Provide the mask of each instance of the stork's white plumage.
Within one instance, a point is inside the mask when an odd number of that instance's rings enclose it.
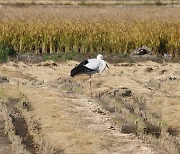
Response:
[[[91,79],[91,75],[96,73],[100,73],[107,67],[105,66],[109,67],[108,66],[104,60],[102,55],[100,53],[99,55],[98,53],[97,58],[89,59],[82,61],[81,63],[71,70],[71,77],[73,77],[79,74],[86,74],[90,75],[90,90],[92,96],[91,81],[92,83]]]

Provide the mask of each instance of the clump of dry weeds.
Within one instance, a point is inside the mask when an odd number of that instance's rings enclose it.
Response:
[[[21,99],[8,98],[4,101],[0,103],[1,110],[5,124],[5,132],[8,136],[9,139],[12,143],[12,152],[16,154],[21,153],[27,154],[32,153],[49,153],[47,154],[55,153],[55,150],[50,146],[49,146],[47,141],[39,134],[38,130],[40,129],[38,124],[37,121],[34,121],[28,112],[29,110],[30,112],[31,108],[30,104],[27,99],[26,101],[24,94]]]
[[[1,111],[3,116],[3,118],[5,122],[5,132],[8,136],[9,140],[11,141],[12,145],[11,144],[12,152],[15,154],[23,153],[25,154],[29,154],[29,152],[25,150],[25,147],[21,144],[22,140],[19,136],[16,135],[14,127],[12,120],[13,119],[9,116],[9,112],[5,104],[1,101],[0,104]]]
[[[118,89],[110,91],[101,92],[98,96],[101,105],[112,114],[114,115],[113,121],[120,127],[121,132],[126,133],[133,133],[135,134],[144,140],[148,143],[151,143],[157,150],[158,148],[160,152],[177,153],[178,153],[179,149],[179,145],[178,140],[176,136],[172,136],[168,131],[168,126],[159,118],[155,118],[148,110],[146,106],[146,100],[143,98],[137,97],[136,95],[132,94],[131,90],[130,90],[126,88],[120,88],[122,89]]]

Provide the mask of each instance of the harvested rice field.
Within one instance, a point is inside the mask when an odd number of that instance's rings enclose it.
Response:
[[[0,1],[0,79],[0,154],[115,154],[178,154],[180,150],[180,67],[179,59],[180,55],[180,10],[178,5],[168,6],[135,5],[131,6],[127,5],[53,5],[34,5],[40,1],[34,1],[33,5],[16,3],[12,5],[12,1],[6,1],[8,5]],[[85,75],[70,77],[70,72],[79,62],[74,59],[81,60],[95,56],[100,52],[108,62],[109,68],[100,74],[92,75],[92,87],[93,95],[90,97],[89,76]],[[128,59],[130,55],[135,49],[145,45],[152,51],[151,59],[144,59],[140,55],[136,60]],[[116,60],[121,54],[127,56],[125,61]],[[163,58],[164,54],[171,55],[173,59],[168,61]],[[60,57],[63,61],[56,61]],[[10,59],[9,55],[14,57]]]
[[[154,62],[109,64],[110,69],[106,69],[102,74],[93,76],[93,97],[89,96],[89,77],[85,75],[78,76],[74,78],[70,78],[70,70],[78,63],[74,61],[68,61],[63,63],[47,62],[42,62],[35,64],[26,64],[22,62],[9,62],[0,66],[0,73],[4,75],[1,79],[0,96],[1,94],[1,120],[5,121],[2,128],[1,135],[5,131],[6,137],[0,137],[4,141],[0,142],[0,146],[4,148],[4,152],[7,147],[15,153],[96,153],[156,153],[178,153],[179,147],[180,119],[179,115],[180,89],[180,73],[179,69],[180,65],[176,63],[165,63],[161,64]]]

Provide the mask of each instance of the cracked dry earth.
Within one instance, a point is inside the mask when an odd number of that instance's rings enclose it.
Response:
[[[19,99],[21,103],[26,103],[22,106],[17,104],[17,108],[27,122],[32,139],[36,148],[33,152],[24,144],[24,148],[27,153],[50,153],[81,154],[140,154],[167,153],[160,150],[131,134],[125,134],[121,133],[120,128],[113,122],[111,114],[101,106],[96,97],[98,94],[108,90],[116,89],[120,87],[126,87],[139,96],[148,98],[154,108],[149,104],[149,108],[154,114],[159,108],[163,108],[160,113],[163,119],[173,127],[180,128],[177,123],[180,119],[178,112],[180,108],[178,104],[180,96],[179,80],[180,74],[180,64],[161,64],[150,62],[131,64],[111,64],[109,70],[105,70],[102,74],[93,76],[93,88],[94,96],[89,98],[89,84],[87,76],[82,75],[72,79],[69,77],[70,71],[78,62],[69,61],[64,63],[43,62],[38,64],[25,64],[21,62],[17,63],[11,62],[0,66],[0,74],[6,77],[8,80],[1,83],[1,94],[2,102],[8,98],[15,99]],[[4,140],[0,144],[1,154],[12,153],[6,150],[11,147],[12,142],[7,135],[3,135],[3,125],[0,129],[0,140]],[[168,114],[173,116],[174,120],[170,120]],[[4,117],[0,115],[0,121]],[[163,79],[163,86],[160,85]],[[26,109],[22,108],[26,105]],[[157,105],[157,100],[159,100]]]

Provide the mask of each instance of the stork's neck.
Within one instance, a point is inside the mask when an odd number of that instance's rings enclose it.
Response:
[[[105,61],[101,59],[100,61],[99,72],[99,73],[103,71],[104,71],[104,70],[106,66],[106,62]]]

